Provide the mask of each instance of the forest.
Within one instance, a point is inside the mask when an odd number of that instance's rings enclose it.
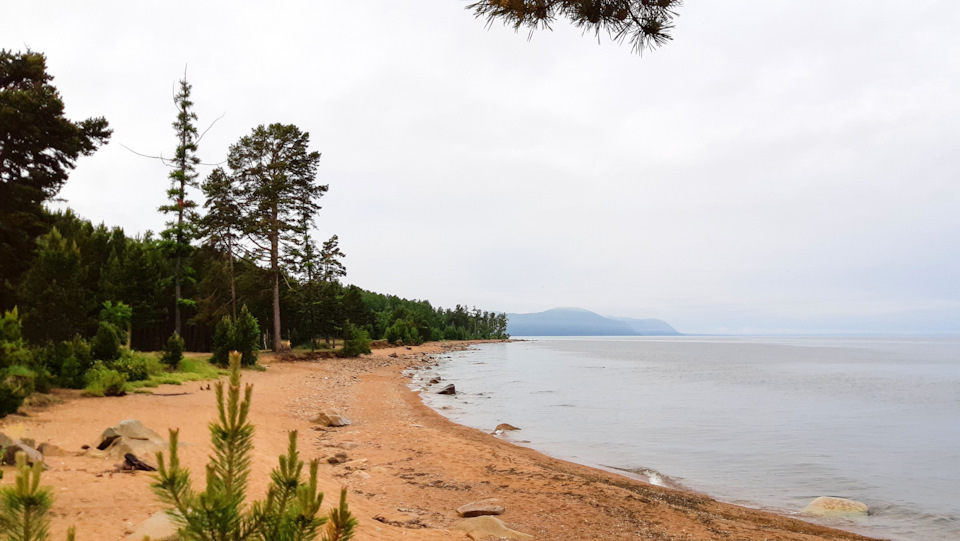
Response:
[[[289,348],[327,349],[339,339],[345,355],[368,352],[371,339],[412,345],[431,340],[506,338],[507,315],[459,305],[447,310],[424,300],[408,300],[342,283],[348,272],[337,234],[319,243],[314,237],[314,220],[329,186],[316,181],[320,152],[310,149],[310,135],[294,125],[257,126],[231,146],[223,164],[200,178],[198,144],[201,138],[186,76],[180,81],[174,100],[177,110],[171,138],[172,157],[162,161],[170,170],[167,194],[156,194],[158,210],[168,218],[164,231],[129,235],[120,227],[95,223],[68,210],[51,210],[50,206],[79,158],[93,154],[112,134],[104,117],[74,122],[64,117],[64,105],[41,53],[0,50],[0,315],[0,415],[13,412],[31,392],[57,386],[115,393],[125,382],[143,379],[163,366],[176,367],[186,351],[211,352],[213,360],[225,364],[228,350],[244,352],[244,364],[255,364],[257,350]]]

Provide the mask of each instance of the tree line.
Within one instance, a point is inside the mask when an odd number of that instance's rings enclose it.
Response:
[[[107,121],[101,117],[75,122],[65,118],[63,102],[47,71],[44,54],[1,50],[0,55],[0,316],[0,388],[18,373],[20,390],[52,385],[83,386],[85,371],[95,369],[143,372],[144,361],[130,352],[165,350],[174,365],[182,350],[208,351],[264,348],[280,349],[282,343],[320,349],[339,338],[355,344],[379,338],[412,345],[433,339],[506,338],[506,316],[463,306],[445,310],[422,300],[407,300],[343,284],[347,272],[337,234],[320,243],[313,237],[314,220],[329,186],[316,181],[320,153],[310,148],[310,135],[294,125],[276,124],[257,126],[231,146],[225,161],[201,179],[199,152],[201,137],[191,99],[192,87],[184,77],[174,100],[178,112],[173,125],[176,143],[173,158],[163,160],[170,170],[165,202],[158,197],[158,211],[168,217],[164,230],[128,236],[122,228],[93,223],[70,210],[52,211],[45,205],[58,194],[80,157],[92,154],[112,137]],[[191,198],[202,193],[202,202]]]

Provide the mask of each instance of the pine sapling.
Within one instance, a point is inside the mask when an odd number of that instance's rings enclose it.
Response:
[[[52,506],[53,498],[50,488],[40,486],[40,478],[44,466],[42,462],[36,462],[32,466],[28,464],[26,455],[22,452],[16,452],[16,477],[13,486],[0,488],[0,538],[4,541],[47,541],[49,528],[48,512]],[[67,540],[74,541],[74,528],[68,529]]]
[[[215,384],[219,418],[210,424],[213,455],[206,469],[206,485],[204,491],[198,492],[191,489],[190,472],[180,466],[178,452],[178,430],[170,430],[169,461],[165,460],[162,452],[158,454],[158,472],[154,488],[159,497],[173,508],[168,511],[179,528],[180,539],[184,541],[239,541],[248,539],[261,541],[311,541],[317,538],[323,524],[336,524],[323,539],[331,541],[347,541],[357,523],[347,510],[345,490],[341,495],[340,508],[331,511],[331,523],[320,513],[323,494],[317,490],[318,460],[310,461],[308,482],[304,483],[302,477],[304,463],[299,457],[296,431],[289,432],[288,453],[280,456],[278,465],[271,473],[271,483],[265,500],[246,505],[246,491],[251,461],[253,428],[248,419],[253,386],[246,385],[241,399],[240,352],[231,352],[229,382],[225,395],[223,382]]]

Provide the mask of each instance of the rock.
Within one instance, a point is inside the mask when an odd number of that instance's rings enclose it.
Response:
[[[499,432],[500,431],[513,431],[522,430],[518,427],[516,427],[507,423],[500,423],[495,429],[495,431]]]
[[[104,453],[106,457],[125,460],[127,454],[132,455],[150,467],[156,468],[156,452],[166,450],[166,443],[159,435],[136,420],[131,419],[123,421],[117,425],[109,428],[104,431],[96,448]],[[94,456],[97,454],[90,452],[87,456]]]
[[[346,441],[338,444],[337,447],[343,449],[347,450],[351,450],[356,448],[360,445],[358,443],[350,441]]]
[[[371,476],[367,473],[361,470],[357,470],[352,473],[351,476],[358,479],[362,480],[366,480],[371,478]]]
[[[344,463],[348,461],[348,456],[344,453],[338,453],[332,456],[331,456],[326,459],[329,464],[336,465]]]
[[[484,540],[492,536],[496,539],[514,539],[518,540],[527,539],[532,539],[534,536],[509,529],[503,522],[496,518],[491,516],[481,516],[465,519],[455,526],[458,529],[465,531],[467,536],[475,541],[479,541]]]
[[[43,442],[45,443],[41,443],[37,450],[46,457],[47,456],[67,456],[71,454],[66,451],[58,446],[48,442]]]
[[[446,395],[455,395],[456,393],[455,384],[448,384],[438,391],[437,394]]]
[[[311,421],[314,423],[326,427],[340,427],[350,425],[351,421],[344,416],[337,410],[326,410],[318,413],[316,417]]]
[[[134,532],[124,538],[124,541],[142,541],[147,535],[151,541],[178,541],[177,528],[165,511],[159,511],[137,526]]]
[[[4,434],[0,433],[0,445],[4,450],[3,456],[0,457],[0,461],[4,464],[12,465],[16,464],[16,452],[22,452],[26,455],[28,464],[40,463],[44,463],[43,455],[38,451],[21,440],[10,438]]]
[[[101,450],[105,450],[118,438],[125,438],[134,440],[149,441],[162,445],[164,441],[157,433],[146,427],[140,421],[133,419],[122,421],[118,424],[105,430],[101,436],[100,440],[96,447]]]
[[[488,499],[483,501],[467,503],[457,508],[456,511],[460,516],[466,518],[493,515],[502,515],[506,509],[498,504],[500,500],[494,499]]]
[[[436,384],[440,382],[441,380],[441,378],[439,377],[435,377],[429,380],[430,385],[431,384]]]
[[[831,497],[818,497],[805,507],[803,511],[804,514],[819,516],[856,515],[868,515],[868,506],[860,502],[843,498]]]
[[[392,354],[391,352],[388,356],[392,358],[398,358],[398,354],[394,352]]]
[[[419,523],[419,518],[416,514],[403,512],[396,513],[388,512],[389,513],[379,514],[374,516],[373,519],[379,522],[390,525],[400,527],[408,527]]]
[[[141,460],[133,454],[127,453],[124,461],[121,465],[121,470],[134,471],[156,471],[157,468]]]

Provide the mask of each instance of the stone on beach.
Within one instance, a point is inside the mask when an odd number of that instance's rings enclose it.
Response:
[[[514,539],[518,540],[527,539],[532,539],[533,536],[510,529],[500,520],[491,516],[481,516],[466,519],[457,524],[455,528],[465,531],[467,536],[475,541],[479,541],[484,540],[492,536],[496,539]]]
[[[835,497],[818,497],[803,509],[804,514],[820,516],[851,515],[864,515],[868,514],[868,506],[858,501]]]
[[[140,421],[133,419],[121,421],[118,425],[109,428],[104,431],[95,447],[103,452],[105,456],[118,459],[126,459],[126,455],[131,455],[153,468],[157,467],[155,457],[157,452],[166,450],[166,443],[157,433],[143,425]]]
[[[14,439],[9,437],[4,434],[0,433],[0,445],[4,450],[1,463],[11,465],[16,464],[16,452],[23,452],[25,455],[29,464],[40,463],[44,463],[44,458],[41,453],[29,445],[18,439]]]
[[[496,432],[503,431],[513,431],[522,430],[518,427],[516,427],[507,423],[502,423],[496,426],[495,430]]]
[[[311,421],[314,423],[326,427],[340,427],[350,425],[351,421],[344,416],[340,411],[331,409],[332,410],[325,410],[318,413],[316,417]]]
[[[501,515],[507,510],[498,504],[499,500],[494,498],[465,504],[457,508],[456,511],[461,517],[468,518],[482,516],[497,515]]]
[[[152,541],[175,541],[179,539],[176,526],[165,511],[158,511],[149,518],[137,526],[133,533],[128,535],[123,539],[126,541],[142,541],[146,536]]]
[[[438,391],[437,394],[448,395],[454,395],[456,394],[456,390],[454,384],[448,384]]]

